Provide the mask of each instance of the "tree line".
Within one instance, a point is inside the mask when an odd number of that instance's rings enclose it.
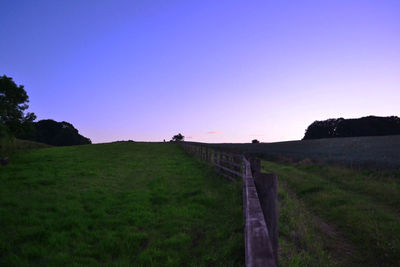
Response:
[[[91,144],[91,140],[79,134],[78,130],[71,124],[65,121],[59,122],[49,119],[36,122],[35,121],[37,117],[33,112],[25,112],[28,108],[29,98],[25,90],[23,85],[17,85],[12,78],[5,75],[0,77],[0,135],[1,143],[5,143],[9,139],[15,138],[34,141],[56,146],[80,145],[85,144]]]
[[[396,116],[385,117],[371,116],[354,119],[346,119],[342,118],[334,119],[329,119],[321,121],[314,121],[306,130],[303,140],[312,139],[343,137],[373,136],[396,135],[400,135],[400,118]]]

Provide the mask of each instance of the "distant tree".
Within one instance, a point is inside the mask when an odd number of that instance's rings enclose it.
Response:
[[[396,135],[400,134],[400,118],[395,116],[387,117],[367,116],[369,117],[362,117],[364,118],[343,120],[342,122],[337,125],[337,135],[341,137],[360,136],[375,136],[392,135]]]
[[[253,139],[252,142],[254,144],[259,143],[261,142],[256,139]]]
[[[57,122],[53,120],[42,120],[36,123],[35,122],[36,135],[33,141],[44,143],[55,146],[65,146],[76,145],[91,144],[91,140],[79,134],[78,130],[71,124],[65,121],[61,122]]]
[[[26,104],[29,102],[29,98],[25,90],[23,85],[18,85],[14,82],[12,78],[5,75],[0,77],[0,122],[3,126],[1,127],[6,127],[8,132],[13,135],[17,137],[21,137],[26,136],[33,135],[33,122],[36,118],[35,114],[29,112],[25,115],[24,112],[29,106]]]
[[[306,130],[303,140],[310,139],[328,138],[337,137],[346,137],[369,136],[396,135],[400,134],[400,118],[395,116],[387,117],[368,116],[356,119],[345,119],[341,118],[337,119],[330,119],[323,121],[314,121]]]
[[[179,141],[183,141],[184,140],[184,136],[180,133],[176,135],[175,134],[172,138],[172,141],[178,142]]]

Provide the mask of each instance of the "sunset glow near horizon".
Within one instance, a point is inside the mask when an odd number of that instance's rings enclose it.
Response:
[[[71,122],[84,135],[96,143],[120,140],[155,141],[169,140],[175,134],[182,133],[188,141],[215,142],[249,142],[253,139],[270,142],[301,139],[307,126],[314,121],[340,117],[353,118],[371,115],[382,116],[400,115],[400,1],[337,0],[333,1],[102,1],[2,1],[0,21],[0,74],[12,77],[16,83],[24,85],[30,99],[30,110],[40,118]]]

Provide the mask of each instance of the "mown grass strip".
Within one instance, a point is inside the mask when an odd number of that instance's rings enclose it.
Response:
[[[301,266],[337,266],[335,261],[328,252],[319,231],[319,228],[313,224],[313,218],[302,203],[295,198],[289,191],[285,182],[279,181],[278,193],[279,215],[279,266],[286,266],[290,267]]]
[[[298,164],[296,168],[315,175],[321,176],[345,190],[354,192],[358,194],[362,194],[374,200],[394,209],[395,211],[400,213],[400,174],[397,172],[392,172],[380,170],[363,169],[359,168],[355,169],[351,169],[339,166],[320,165],[310,164]]]
[[[350,185],[349,190],[345,185],[332,182],[333,179],[328,172],[324,174],[315,174],[298,166],[264,161],[263,166],[264,170],[277,173],[280,180],[286,182],[289,188],[296,194],[298,198],[304,202],[309,210],[329,222],[336,226],[337,229],[348,237],[359,251],[353,256],[362,255],[357,261],[364,266],[395,266],[400,264],[400,220],[397,214],[392,208],[374,200],[372,196],[365,195],[365,192],[361,193],[357,193]]]

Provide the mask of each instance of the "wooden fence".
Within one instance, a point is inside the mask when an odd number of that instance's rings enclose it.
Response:
[[[262,266],[273,267],[277,266],[278,233],[277,194],[277,176],[273,174],[269,174],[261,173],[261,163],[259,159],[253,158],[249,158],[241,154],[231,153],[216,150],[211,148],[205,144],[188,142],[181,142],[182,147],[189,153],[213,165],[217,173],[227,178],[232,181],[236,181],[241,178],[243,181],[243,211],[245,226],[244,233],[246,266]]]

